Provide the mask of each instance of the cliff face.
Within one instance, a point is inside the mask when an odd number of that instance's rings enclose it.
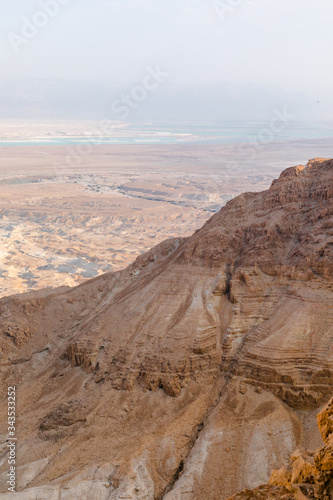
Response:
[[[73,289],[44,290],[1,300],[1,398],[5,400],[7,384],[18,387],[19,485],[24,490],[17,499],[60,498],[203,500],[225,499],[244,488],[253,488],[268,481],[272,470],[288,464],[289,456],[297,447],[318,447],[322,441],[314,423],[317,409],[331,397],[333,382],[333,161],[317,159],[304,166],[288,168],[264,193],[247,193],[231,201],[190,238],[166,241],[138,259],[125,270],[97,278]],[[5,422],[6,409],[1,406],[1,422]],[[5,449],[6,430],[1,430]],[[1,470],[6,473],[6,461]]]
[[[333,499],[333,399],[331,399],[327,406],[320,412],[317,418],[318,422],[318,426],[325,445],[314,452],[298,450],[291,455],[290,464],[288,468],[283,468],[273,472],[268,485],[252,490],[247,490],[233,496],[228,500],[257,499],[271,498],[276,500],[291,499],[296,499],[304,500],[308,499],[329,500]]]

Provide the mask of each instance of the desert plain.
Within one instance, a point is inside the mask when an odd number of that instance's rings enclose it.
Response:
[[[66,145],[17,145],[15,141],[40,136],[42,140],[63,135],[66,128],[62,125],[32,130],[27,127],[16,130],[13,125],[5,127],[2,123],[0,130],[0,139],[13,141],[12,145],[0,146],[0,297],[46,287],[73,286],[106,272],[124,268],[138,256],[165,239],[177,236],[189,236],[228,201],[243,192],[266,190],[287,164],[299,164],[316,155],[329,156],[331,151],[331,139],[300,140],[266,144],[249,153],[244,145],[183,143],[171,144],[95,144],[86,146]],[[83,138],[82,127],[77,126],[65,133]]]

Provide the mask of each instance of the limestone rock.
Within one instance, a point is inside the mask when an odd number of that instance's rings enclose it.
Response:
[[[273,471],[268,485],[252,490],[248,490],[232,497],[232,499],[243,499],[261,498],[261,492],[266,490],[268,499],[275,490],[275,500],[281,500],[285,498],[290,498],[298,500],[305,499],[329,500],[333,498],[333,434],[332,430],[333,402],[333,397],[328,404],[319,414],[317,419],[320,432],[325,442],[325,446],[310,454],[304,451],[298,450],[291,455],[290,466],[289,468]],[[287,491],[290,496],[285,497]]]
[[[332,421],[328,409],[320,425],[327,445],[311,459],[302,452],[289,468],[289,456],[295,450],[322,445],[319,432],[314,429],[314,412],[331,397],[333,384],[333,160],[316,160],[305,166],[288,168],[264,193],[246,193],[232,200],[190,238],[167,240],[140,257],[125,270],[100,276],[75,288],[48,289],[0,300],[0,393],[2,402],[6,401],[7,385],[17,387],[17,426],[20,445],[20,467],[43,463],[16,498],[146,499],[223,500],[245,489],[250,490],[268,482],[273,470],[285,468],[287,474],[280,484],[261,487],[253,498],[290,498],[290,494],[308,495],[316,485],[326,492],[330,486]],[[0,410],[2,445],[6,446],[6,405],[2,404]],[[304,486],[299,482],[317,476],[319,482]],[[6,472],[5,450],[0,467],[0,473]],[[296,492],[288,492],[288,484],[295,484]]]

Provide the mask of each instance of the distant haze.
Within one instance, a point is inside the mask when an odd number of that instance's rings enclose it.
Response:
[[[0,57],[2,69],[0,80],[0,118],[104,118],[133,120],[263,119],[268,118],[276,107],[287,107],[298,119],[331,120],[333,116],[333,71],[330,63],[333,46],[333,2],[329,0],[294,0],[290,2],[279,0],[126,0],[22,0],[15,2],[0,1]]]

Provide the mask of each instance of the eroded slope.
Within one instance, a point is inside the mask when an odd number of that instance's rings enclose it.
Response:
[[[319,446],[321,439],[315,425],[316,409],[329,399],[332,390],[333,282],[333,160],[315,160],[308,165],[287,169],[267,192],[244,194],[231,201],[190,238],[168,240],[140,257],[124,271],[104,275],[73,289],[46,290],[1,300],[1,397],[5,401],[7,383],[18,386],[20,458],[20,488],[29,487],[16,498],[45,498],[148,499],[224,499],[244,488],[253,488],[268,481],[271,471],[287,464],[291,453],[296,447]],[[3,430],[4,453],[6,436]],[[5,459],[1,469],[6,472]]]

